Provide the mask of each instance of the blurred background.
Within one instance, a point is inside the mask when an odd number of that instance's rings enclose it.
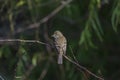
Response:
[[[52,46],[53,42],[51,36],[55,30],[60,30],[66,37],[68,42],[66,55],[70,57],[70,59],[75,61],[89,70],[94,73],[94,74],[103,78],[106,80],[120,80],[120,28],[117,26],[120,26],[120,0],[0,0],[0,40],[12,39],[33,40],[38,40],[47,44],[52,45],[50,46],[36,43],[16,42],[17,41],[10,42],[6,42],[0,41],[0,80],[100,80],[86,72],[81,70],[73,64],[64,58],[63,65],[57,65],[57,54],[55,50]]]

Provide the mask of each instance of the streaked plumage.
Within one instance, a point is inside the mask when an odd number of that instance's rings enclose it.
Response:
[[[62,55],[66,53],[67,40],[66,39],[63,34],[59,31],[55,31],[53,35],[52,36],[54,39],[54,43],[59,54],[58,57],[58,64],[62,64],[63,63],[63,59]]]

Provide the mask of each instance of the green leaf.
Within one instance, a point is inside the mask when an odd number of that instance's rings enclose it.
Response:
[[[94,15],[95,19],[94,17],[95,20],[94,20],[101,34],[103,34],[103,30],[102,30],[100,22],[98,18],[98,16],[95,10]]]
[[[34,55],[32,59],[32,63],[35,67],[37,64],[37,55]]]
[[[24,66],[22,61],[20,59],[19,62],[17,64],[16,73],[16,77],[21,76],[23,75],[24,71]]]
[[[25,1],[24,0],[20,0],[16,5],[16,8],[18,8],[24,5],[25,3]]]
[[[91,23],[93,28],[97,35],[101,42],[102,41],[103,41],[101,34],[99,31],[99,29],[98,29],[96,24],[94,20],[91,20]]]
[[[83,30],[82,32],[79,44],[80,44],[80,45],[84,43],[85,39],[85,32]]]
[[[114,31],[117,32],[117,28],[120,20],[120,3],[119,5],[120,1],[118,0],[119,1],[114,4],[116,4],[114,8],[113,7],[113,11],[111,19],[112,26]]]

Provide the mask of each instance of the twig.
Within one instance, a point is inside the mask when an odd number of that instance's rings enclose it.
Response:
[[[42,71],[38,79],[39,80],[43,80],[47,73],[49,68],[51,59],[52,59],[52,53],[51,55],[52,52],[51,47],[46,46],[46,49],[49,54],[49,57],[47,62],[42,70]],[[45,26],[43,30],[44,34],[43,32],[44,36],[43,34],[45,41],[45,42],[49,43],[48,31],[46,30],[48,30],[46,26],[46,23]]]
[[[73,56],[73,58],[78,64],[78,61],[73,53],[72,47],[70,45],[69,47]]]
[[[15,39],[5,39],[1,40],[0,38],[0,42],[27,42],[28,44],[28,42],[32,43],[36,43],[45,45],[50,46],[50,45],[40,41],[36,40],[29,40]],[[76,62],[72,60],[65,55],[63,54],[64,57],[69,61],[77,66],[81,69],[87,72],[93,76],[101,80],[105,80],[104,79],[96,75],[90,71],[86,68],[80,65]]]
[[[77,66],[81,69],[87,72],[93,76],[101,80],[105,80],[104,79],[96,75],[90,71],[86,68],[80,65],[66,56],[66,55],[63,54],[64,57],[69,61]]]
[[[71,46],[69,46],[70,49],[73,56],[73,59],[77,62],[75,63],[79,64],[77,59],[76,58],[74,54]],[[79,68],[77,69],[80,70],[83,74],[85,78],[85,80],[89,80],[87,78],[87,76],[84,71]]]
[[[36,40],[28,40],[16,39],[0,39],[0,42],[21,42],[32,43],[36,43],[45,45],[50,46],[49,44]]]
[[[29,27],[22,29],[15,30],[17,31],[14,33],[19,33],[29,29],[37,28],[38,27],[43,23],[47,22],[48,20],[54,16],[60,11],[67,5],[71,2],[72,2],[72,0],[69,0],[62,2],[62,4],[58,7],[45,17],[38,22],[34,23],[35,24],[30,24]]]

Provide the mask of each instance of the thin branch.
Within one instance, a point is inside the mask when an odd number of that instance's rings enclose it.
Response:
[[[38,79],[39,80],[43,80],[45,77],[48,71],[50,65],[50,61],[54,58],[51,57],[53,57],[51,53],[52,53],[51,47],[46,46],[46,49],[49,54],[48,56],[49,56],[48,60],[43,69],[42,70],[42,71]],[[45,41],[45,42],[49,43],[48,31],[46,30],[48,30],[46,26],[46,23],[45,26],[43,30],[44,34],[43,32],[44,36],[43,34]]]
[[[50,45],[40,41],[36,40],[29,40],[15,39],[5,39],[1,40],[0,38],[0,42],[27,42],[28,44],[28,42],[32,43],[36,43],[45,45],[50,46]],[[80,65],[76,62],[70,59],[70,58],[63,54],[64,57],[69,61],[77,66],[81,69],[87,72],[93,76],[101,80],[105,80],[104,79],[96,75],[90,71],[86,68]]]
[[[63,54],[64,57],[69,61],[77,66],[84,71],[88,72],[88,73],[97,78],[101,80],[105,80],[104,79],[96,75],[90,71],[86,68],[77,63],[69,58],[65,55]]]
[[[0,42],[19,42],[32,43],[36,43],[45,45],[50,46],[49,44],[36,40],[28,40],[16,39],[0,39]]]
[[[77,62],[75,63],[79,64],[78,61],[73,53],[73,50],[71,46],[69,46],[70,49],[73,56],[73,59]],[[89,80],[87,78],[87,76],[84,71],[79,68],[77,69],[80,70],[83,74],[85,78],[85,80]]]
[[[68,47],[70,48],[74,61],[75,60],[77,64],[78,62],[78,61],[73,53],[72,47],[70,46]]]
[[[64,1],[60,2],[63,3],[58,7],[45,17],[38,22],[34,23],[35,24],[30,24],[29,27],[22,29],[15,30],[17,31],[14,33],[19,33],[27,30],[39,27],[40,25],[46,22],[51,18],[54,16],[66,6],[71,2],[73,1],[71,0],[66,0],[68,1]]]

